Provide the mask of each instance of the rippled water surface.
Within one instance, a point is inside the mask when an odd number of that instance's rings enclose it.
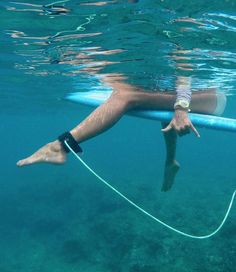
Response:
[[[192,88],[197,91],[203,88],[217,88],[227,95],[228,103],[224,115],[235,118],[236,70],[236,0],[188,0],[116,0],[112,1],[70,0],[52,2],[44,0],[21,1],[0,1],[1,34],[0,69],[1,162],[0,197],[0,272],[142,272],[198,272],[234,272],[236,265],[235,257],[236,243],[235,206],[222,231],[210,240],[196,242],[172,233],[146,218],[102,186],[74,160],[69,156],[67,164],[61,167],[38,165],[22,169],[15,166],[17,160],[29,154],[67,129],[72,127],[89,114],[90,109],[63,100],[68,93],[103,88],[103,78],[116,81],[121,79],[149,91],[164,90],[174,91],[177,77],[184,76],[192,79]],[[93,167],[133,200],[164,221],[184,231],[198,235],[208,233],[214,229],[223,217],[231,194],[235,188],[235,134],[209,131],[200,128],[201,140],[191,135],[179,140],[177,157],[182,166],[173,189],[167,194],[160,192],[165,154],[159,123],[138,119],[125,118],[112,130],[83,144],[84,157]]]
[[[42,1],[17,2],[1,1],[2,33],[3,46],[1,51],[3,83],[8,85],[9,79],[13,82],[17,81],[23,89],[26,78],[30,79],[28,84],[40,85],[40,80],[52,81],[58,91],[45,91],[40,100],[47,100],[52,95],[61,96],[57,87],[58,80],[65,84],[64,91],[71,90],[70,85],[72,81],[76,83],[78,89],[89,89],[94,82],[90,74],[121,73],[128,77],[129,82],[153,90],[160,88],[173,89],[176,76],[182,75],[192,77],[193,81],[193,88],[216,87],[227,93],[234,94],[235,78],[236,19],[235,14],[236,1],[191,1],[187,4],[183,1],[124,1],[93,2],[89,1],[60,1],[53,3]],[[20,99],[28,97],[24,90],[12,91]],[[4,92],[4,96],[8,97],[8,92]],[[38,87],[41,93],[42,88]]]

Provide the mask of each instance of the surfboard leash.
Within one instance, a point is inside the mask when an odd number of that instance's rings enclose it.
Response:
[[[206,239],[211,237],[215,235],[221,230],[227,219],[229,215],[235,198],[236,193],[236,189],[233,193],[227,209],[223,219],[222,221],[216,229],[209,234],[205,235],[192,235],[177,229],[173,227],[161,220],[151,214],[142,208],[127,197],[111,185],[86,164],[75,152],[65,140],[64,143],[67,147],[72,153],[85,167],[90,172],[99,180],[127,202],[134,207],[144,214],[149,217],[153,220],[167,228],[181,235],[189,238],[198,239]]]

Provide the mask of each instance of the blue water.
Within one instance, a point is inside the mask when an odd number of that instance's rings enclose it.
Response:
[[[0,61],[1,88],[0,111],[1,118],[0,131],[1,135],[0,224],[0,272],[69,272],[73,271],[132,272],[174,271],[179,272],[234,272],[236,267],[235,252],[236,219],[235,204],[223,229],[210,240],[192,240],[178,235],[164,228],[143,215],[102,185],[70,155],[65,165],[59,166],[40,164],[25,168],[16,168],[16,161],[28,155],[63,132],[75,126],[91,112],[90,108],[73,104],[63,99],[68,93],[101,88],[100,76],[122,74],[128,83],[154,91],[158,88],[173,90],[177,76],[191,77],[193,89],[216,87],[226,94],[228,101],[224,116],[235,118],[236,27],[236,2],[232,0],[222,1],[152,1],[109,1],[105,2],[87,1],[60,1],[54,4],[42,0],[38,1],[0,1],[1,25],[1,44]],[[225,212],[236,182],[235,161],[236,147],[234,134],[200,129],[201,138],[190,135],[179,139],[177,158],[181,165],[174,187],[167,193],[161,192],[165,151],[159,123],[125,116],[117,125],[107,132],[82,144],[85,161],[119,190],[159,218],[183,231],[198,235],[207,234],[218,226]]]

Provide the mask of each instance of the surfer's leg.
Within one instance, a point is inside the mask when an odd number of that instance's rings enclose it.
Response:
[[[145,92],[139,91],[141,92],[134,92],[133,97],[131,95],[130,99],[133,107],[137,109],[162,110],[168,110],[173,111],[174,105],[176,98],[176,92]],[[215,89],[209,89],[205,90],[193,92],[190,107],[192,112],[206,114],[214,114],[218,115],[224,110],[225,106],[225,95],[217,93]]]
[[[173,92],[163,93],[165,92],[146,92],[134,87],[124,83],[118,83],[112,88],[116,87],[110,98],[103,104],[94,111],[83,121],[76,127],[70,131],[76,141],[80,143],[87,140],[102,133],[113,126],[127,111],[138,109],[168,110],[173,110],[174,105],[176,98],[176,94]],[[214,91],[210,91],[206,92],[193,93],[192,104],[193,110],[202,113],[212,113],[216,107],[216,95]]]
[[[175,177],[180,167],[179,163],[175,160],[176,154],[177,135],[174,130],[171,130],[163,134],[164,138],[166,147],[166,157],[164,169],[164,174],[162,186],[161,190],[163,191],[167,191],[171,189],[173,185]],[[168,124],[163,122],[161,127],[165,128]]]
[[[83,121],[80,124],[70,131],[76,141],[80,143],[89,139],[105,131],[111,127],[129,110],[137,108],[147,108],[172,110],[175,99],[175,95],[173,93],[172,95],[163,93],[149,93],[135,89],[137,91],[134,91],[134,87],[127,84],[117,83],[113,88],[114,90],[110,98],[95,110]],[[20,166],[42,162],[55,163],[59,164],[64,163],[66,159],[66,155],[59,141],[57,140],[46,145],[41,148],[28,158],[18,161],[17,165]]]
[[[94,111],[83,121],[76,127],[70,131],[73,136],[79,143],[87,140],[105,131],[111,127],[128,111],[132,109],[145,109],[168,110],[173,110],[173,106],[175,102],[176,97],[175,93],[149,92],[142,91],[128,84],[122,83],[118,83],[113,85],[114,92],[108,100]],[[60,163],[64,163],[66,159],[66,155],[59,142],[60,141],[55,141],[46,145],[24,160],[20,160],[17,165],[22,166],[39,162]],[[205,94],[197,92],[193,94],[192,103],[192,108],[195,111],[205,113],[212,113],[216,106],[216,97],[213,92],[208,92]]]
[[[82,142],[91,138],[105,131],[115,124],[128,110],[133,108],[138,100],[136,99],[134,100],[135,95],[131,92],[125,91],[114,91],[109,99],[103,104],[96,109],[83,121],[80,124],[70,131],[73,136],[78,143]],[[66,154],[62,147],[60,142],[57,140],[47,144],[30,156],[24,159],[17,162],[17,166],[23,166],[41,162],[61,164],[66,161]]]
[[[220,93],[215,89],[206,89],[208,90],[197,91],[192,93],[192,99],[190,107],[192,112],[199,113],[208,114],[221,115],[224,111],[226,104],[226,97],[224,93]]]
[[[173,110],[174,105],[176,97],[176,94],[173,92],[163,93],[165,92],[146,92],[138,90],[138,89],[130,91],[127,88],[127,84],[120,83],[119,88],[113,92],[111,96],[108,100],[89,115],[85,120],[81,122],[78,126],[71,130],[71,132],[76,141],[81,142],[85,141],[105,131],[113,126],[127,111],[135,109],[142,109],[165,110]],[[216,102],[215,94],[214,92],[198,93],[197,92],[193,94],[192,103],[193,109],[198,112],[205,113],[211,113],[214,111]],[[119,89],[123,90],[126,88],[124,92]]]

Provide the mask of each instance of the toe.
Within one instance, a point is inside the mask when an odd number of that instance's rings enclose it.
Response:
[[[17,166],[21,167],[24,166],[31,164],[32,164],[32,161],[29,159],[22,159],[24,160],[20,160],[17,162]]]

